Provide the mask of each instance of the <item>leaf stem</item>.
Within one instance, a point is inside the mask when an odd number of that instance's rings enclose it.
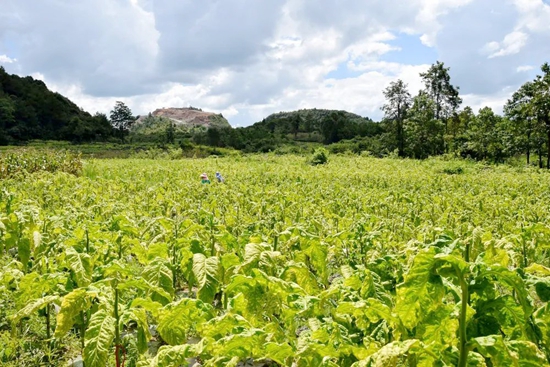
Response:
[[[468,354],[466,328],[466,317],[468,304],[469,294],[468,284],[463,277],[460,277],[460,283],[462,292],[461,299],[461,309],[459,317],[459,333],[460,343],[459,347],[460,353],[458,367],[466,367]]]

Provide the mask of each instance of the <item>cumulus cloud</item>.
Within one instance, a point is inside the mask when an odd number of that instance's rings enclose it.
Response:
[[[459,86],[465,100],[475,105],[484,103],[496,106],[530,76],[530,66],[543,64],[550,50],[550,7],[541,0],[391,0],[321,0],[317,2],[305,0],[204,0],[82,0],[74,3],[52,0],[3,0],[0,13],[0,60],[10,71],[25,75],[39,73],[48,86],[67,96],[89,111],[108,112],[116,100],[123,100],[139,115],[161,107],[195,106],[222,113],[236,126],[250,124],[274,112],[308,107],[344,109],[377,119],[381,117],[382,91],[390,81],[400,78],[407,82],[412,94],[422,87],[418,73],[430,66],[423,61],[420,66],[398,45],[401,35],[418,39],[435,50],[438,58],[451,68],[452,83]],[[423,52],[415,46],[406,52]],[[383,61],[391,53],[391,62]]]
[[[10,63],[10,64],[15,62],[18,60],[10,58],[6,55],[0,55],[0,63],[6,63],[6,64]]]
[[[441,18],[440,22],[445,25],[437,34],[437,47],[440,57],[451,69],[452,82],[458,85],[462,94],[476,96],[480,100],[502,97],[498,100],[504,103],[509,95],[505,96],[502,91],[513,91],[533,76],[529,73],[518,73],[518,67],[525,65],[540,65],[546,61],[550,46],[550,32],[535,32],[525,26],[523,14],[532,14],[532,10],[521,10],[517,5],[528,0],[511,0],[507,1],[495,0],[477,0],[469,3]],[[543,6],[542,0],[533,0]]]
[[[526,72],[534,69],[535,68],[531,65],[520,65],[522,66],[518,66],[516,70],[518,71],[516,72]]]
[[[61,2],[53,0],[34,1],[28,0],[7,0],[12,16],[11,37],[20,52],[17,56],[22,71],[29,73],[40,71],[48,80],[81,85],[86,93],[96,96],[109,95],[131,95],[160,88],[156,82],[155,67],[155,57],[158,52],[157,43],[158,35],[152,14],[145,11],[134,2],[117,0],[83,0],[76,2]]]
[[[520,31],[515,31],[510,33],[505,36],[502,42],[490,42],[485,45],[484,50],[489,53],[489,58],[499,57],[504,56],[516,54],[520,52],[522,48],[526,45],[529,36],[525,33]]]

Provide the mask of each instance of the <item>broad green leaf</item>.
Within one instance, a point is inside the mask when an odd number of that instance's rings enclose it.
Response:
[[[158,243],[154,243],[149,246],[147,250],[147,256],[148,260],[154,260],[158,258],[165,259],[169,258],[168,257],[168,245],[165,243],[160,242]]]
[[[155,299],[153,300],[162,306],[168,303],[172,300],[173,296],[162,288],[156,285],[152,284],[148,282],[142,278],[137,279],[127,280],[126,281],[119,283],[117,288],[120,290],[136,290],[136,289],[144,291],[148,295]]]
[[[539,264],[535,263],[524,269],[527,273],[542,276],[550,276],[550,268],[547,267]]]
[[[18,251],[17,253],[20,260],[25,270],[28,268],[28,263],[30,259],[31,251],[31,241],[27,238],[20,238],[18,242],[17,243],[18,247]]]
[[[394,317],[392,314],[390,307],[389,307],[378,300],[373,298],[369,298],[366,302],[366,308],[365,313],[368,318],[374,323],[378,322],[380,320],[385,320],[389,322],[394,322]]]
[[[265,357],[270,359],[278,363],[283,366],[288,365],[288,361],[292,359],[295,353],[292,347],[288,344],[281,344],[269,342],[265,344]]]
[[[29,303],[26,306],[11,317],[13,323],[17,323],[20,319],[31,316],[34,313],[44,307],[58,300],[60,298],[55,295],[51,295],[39,299]]]
[[[250,329],[252,326],[244,317],[238,314],[228,313],[211,319],[208,322],[198,326],[199,333],[204,337],[219,339],[227,335],[234,334],[238,330]]]
[[[546,302],[550,301],[550,279],[548,280],[540,281],[535,283],[535,288],[537,295],[540,299],[542,302]]]
[[[391,342],[383,347],[377,352],[370,356],[365,360],[354,363],[351,367],[376,367],[397,366],[411,349],[415,347],[420,347],[420,341],[413,339],[409,340]]]
[[[140,307],[151,313],[154,318],[157,318],[159,311],[163,306],[161,303],[153,301],[149,299],[145,298],[137,298],[132,301],[131,306],[133,308],[138,308]]]
[[[308,255],[310,263],[312,264],[316,272],[320,278],[323,284],[327,285],[328,281],[327,256],[328,252],[328,245],[321,242],[317,240],[308,241],[309,246],[305,250],[304,248],[304,253]]]
[[[177,302],[169,304],[160,311],[158,331],[163,339],[171,345],[175,345],[185,343],[189,332],[195,330],[197,326],[209,320],[212,316],[212,307],[199,300],[183,299]]]
[[[104,310],[100,310],[95,312],[90,319],[88,327],[85,333],[85,345],[83,355],[84,362],[87,367],[105,367],[112,349],[112,343],[115,336],[115,326],[116,320]]]
[[[91,258],[88,254],[82,253],[78,253],[73,247],[68,247],[66,250],[66,261],[69,268],[73,271],[78,287],[85,287],[89,285],[91,280],[92,269]]]
[[[517,298],[523,310],[526,315],[530,315],[533,311],[533,307],[530,301],[526,286],[524,281],[518,273],[502,267],[497,267],[486,268],[481,274],[482,276],[490,278],[493,277],[502,285],[506,285],[514,290]]]
[[[160,347],[155,358],[151,361],[150,367],[168,367],[183,366],[187,366],[187,359],[194,355],[194,351],[192,345],[178,345],[176,346],[164,346]]]
[[[443,350],[449,346],[458,344],[458,338],[457,333],[459,325],[458,319],[456,316],[459,311],[458,305],[443,305],[430,313],[425,319],[423,323],[417,326],[417,338],[421,339],[423,343],[436,346],[438,349]]]
[[[157,257],[149,264],[144,268],[142,276],[144,280],[148,283],[152,285],[160,288],[170,295],[170,297],[164,301],[166,302],[170,302],[174,293],[173,282],[173,275],[170,269],[168,261]],[[161,295],[155,295],[153,298],[154,301],[159,296],[165,297]]]
[[[404,283],[398,287],[395,310],[404,326],[410,329],[414,327],[427,315],[436,308],[443,298],[444,291],[441,278],[433,273],[433,269],[437,261],[435,258],[435,248],[432,247],[427,251],[420,252],[414,259],[413,264],[408,273],[406,274]]]
[[[501,335],[490,335],[490,336],[474,338],[470,343],[470,348],[474,347],[484,356],[491,359],[493,365],[504,366],[519,366],[524,367],[549,366],[543,353],[538,349],[536,345],[528,341],[510,340],[504,340]]]
[[[89,309],[91,305],[91,295],[84,289],[77,289],[63,297],[60,310],[57,316],[57,323],[54,335],[57,339],[63,337],[72,327],[76,318],[80,312]]]
[[[226,270],[227,270],[240,264],[240,260],[238,256],[232,253],[228,253],[221,256],[221,260],[220,260],[222,267]]]
[[[123,276],[128,277],[134,276],[133,272],[131,267],[126,266],[122,261],[118,260],[113,260],[106,265],[103,269],[103,275],[106,277],[113,277],[120,280]]]
[[[244,257],[244,262],[243,266],[245,265],[254,263],[259,261],[261,253],[267,249],[267,244],[263,243],[249,243],[245,246]]]
[[[120,317],[120,322],[126,326],[130,321],[135,321],[137,328],[137,348],[140,353],[144,353],[148,348],[148,343],[152,336],[150,332],[147,317],[146,310],[142,308],[130,308],[122,313]]]
[[[281,277],[282,279],[296,283],[310,295],[319,293],[319,285],[317,281],[307,267],[303,264],[290,263],[286,268]]]
[[[483,261],[486,265],[497,265],[505,267],[509,267],[508,266],[510,262],[510,257],[507,251],[501,248],[496,248],[492,242],[487,247],[485,251],[481,256]]]
[[[219,259],[215,257],[206,258],[202,253],[193,254],[193,272],[198,283],[198,292],[197,297],[207,303],[212,302],[216,293],[218,292],[220,267],[219,266]]]
[[[240,333],[228,335],[215,341],[210,347],[210,351],[217,355],[231,357],[239,357],[240,361],[253,356],[261,356],[265,343],[266,334],[262,329],[251,329],[245,330]]]

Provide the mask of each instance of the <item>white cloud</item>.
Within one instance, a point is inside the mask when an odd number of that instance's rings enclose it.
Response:
[[[483,51],[489,54],[488,58],[492,58],[505,56],[519,53],[526,44],[528,40],[528,36],[526,33],[519,31],[515,31],[510,33],[505,36],[502,42],[495,42],[495,41],[487,43],[484,48]]]
[[[526,72],[534,69],[534,67],[530,65],[520,65],[522,66],[518,66],[516,70],[518,71],[516,72]]]
[[[377,119],[381,117],[382,91],[392,79],[403,78],[413,95],[422,87],[418,73],[429,67],[408,53],[411,47],[397,39],[402,34],[420,38],[422,43],[433,47],[439,59],[451,68],[452,83],[460,86],[466,100],[476,104],[480,101],[495,105],[525,81],[528,66],[543,63],[550,51],[550,7],[541,0],[414,0],[406,2],[399,0],[322,0],[315,2],[304,0],[206,0],[202,1],[142,0],[82,0],[78,2],[63,2],[55,0],[0,0],[8,3],[0,7],[0,54],[18,62],[5,65],[23,76],[38,73],[50,87],[64,94],[89,111],[109,112],[116,100],[123,100],[139,115],[161,107],[195,106],[222,113],[235,125],[246,125],[262,119],[269,113],[308,107],[345,109]],[[341,79],[326,79],[329,75],[341,75]]]
[[[502,114],[504,105],[510,97],[515,90],[514,88],[505,88],[500,91],[494,94],[485,96],[481,95],[469,94],[462,95],[463,101],[463,106],[470,106],[475,113],[476,113],[481,109],[485,107],[490,107],[495,113]]]
[[[542,0],[512,0],[519,13],[518,26],[527,30],[538,33],[549,32],[550,30],[550,4],[546,3]]]
[[[0,63],[4,63],[8,64],[15,63],[17,60],[13,58],[11,58],[6,55],[0,55]]]
[[[466,5],[474,0],[420,0],[420,10],[416,17],[417,22],[423,25],[423,33],[421,37],[422,43],[427,46],[432,47],[436,46],[436,37],[438,32],[443,26],[439,20],[440,17],[449,13],[456,9]]]

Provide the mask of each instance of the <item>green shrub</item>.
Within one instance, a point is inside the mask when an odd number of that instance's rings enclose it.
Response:
[[[319,149],[316,149],[310,161],[311,166],[312,165],[316,165],[325,164],[328,162],[328,153],[326,149],[322,148],[317,148]]]
[[[442,172],[450,175],[460,174],[464,173],[464,171],[463,167],[459,166],[449,166],[451,167],[445,167]]]

